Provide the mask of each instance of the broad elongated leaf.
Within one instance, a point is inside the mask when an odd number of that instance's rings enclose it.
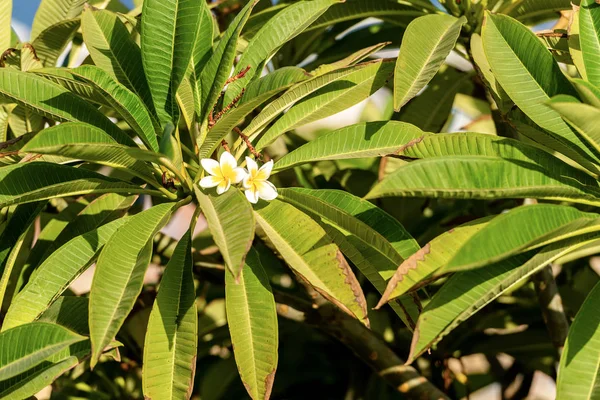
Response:
[[[208,223],[209,229],[225,261],[226,266],[235,278],[239,277],[247,254],[254,238],[255,228],[255,222],[252,207],[240,190],[231,187],[225,194],[219,196],[215,194],[208,194],[196,189],[196,195],[203,213]]]
[[[189,398],[193,387],[198,338],[198,312],[196,308],[193,273],[192,248],[192,232],[188,231],[178,243],[161,279],[159,290],[149,319],[144,348],[143,380],[144,394],[147,398],[164,399],[178,399]]]
[[[246,260],[246,264],[241,273],[237,283],[231,274],[226,274],[226,306],[228,323],[236,361],[240,375],[245,387],[252,399],[269,399],[273,383],[278,360],[278,330],[276,306],[274,297],[270,287],[269,278],[262,266],[256,250],[251,249]]]
[[[101,130],[90,125],[78,123],[65,123],[44,130],[39,133],[22,148],[23,152],[58,155],[71,158],[95,162],[123,170],[141,178],[148,182],[157,184],[150,168],[135,157],[142,151],[118,144],[108,135]]]
[[[281,113],[300,100],[321,89],[332,83],[344,81],[346,77],[355,73],[360,69],[364,68],[365,64],[359,65],[338,70],[309,79],[294,86],[277,99],[267,105],[250,123],[244,130],[244,133],[252,139],[254,139],[259,131],[276,118]]]
[[[141,99],[115,80],[107,73],[101,69],[94,66],[83,66],[72,71],[75,75],[80,77],[92,84],[97,92],[102,94],[106,102],[110,104],[121,116],[137,134],[149,150],[158,152],[159,148],[155,129],[152,118],[146,109]]]
[[[456,327],[506,291],[512,288],[558,258],[588,243],[593,239],[587,241],[578,239],[567,242],[557,243],[545,247],[536,254],[531,252],[519,255],[483,268],[462,272],[452,276],[436,294],[424,309],[419,319],[411,347],[408,362],[411,362],[433,345],[437,343],[446,335]]]
[[[277,200],[273,200],[266,205],[261,203],[255,211],[256,218],[268,238],[294,271],[311,285],[320,293],[348,313],[364,323],[368,323],[365,297],[361,288],[352,271],[338,248],[320,226],[308,216],[292,206]]]
[[[600,108],[600,88],[596,87],[587,81],[577,78],[570,80],[573,84],[579,95],[584,103],[591,105],[597,108]]]
[[[572,207],[548,204],[537,204],[539,205],[524,206],[513,209],[494,218],[485,227],[470,238],[460,249],[444,269],[447,272],[474,268],[502,260],[523,251],[528,250],[586,232],[600,229],[595,227],[600,221],[596,213],[584,213]],[[501,233],[503,240],[493,240]],[[482,243],[487,243],[483,247]]]
[[[200,77],[201,85],[201,93],[200,106],[201,108],[200,117],[201,122],[206,119],[218,100],[226,82],[230,75],[236,53],[237,44],[239,37],[241,31],[249,17],[253,7],[257,1],[251,0],[246,5],[235,18],[222,36],[218,44],[207,63],[202,70]]]
[[[73,38],[80,26],[80,18],[62,20],[49,26],[39,33],[39,34],[32,43],[33,48],[35,49],[36,55],[43,66],[54,67],[59,58]]]
[[[394,299],[403,295],[420,283],[434,274],[448,263],[463,245],[474,235],[482,229],[488,224],[491,217],[485,217],[464,224],[442,234],[432,240],[405,260],[397,269],[392,277],[388,282],[386,289],[376,307],[377,309],[390,300]]]
[[[237,64],[239,69],[251,67],[244,77],[231,84],[226,91],[224,98],[224,103],[229,104],[253,78],[260,76],[259,66],[268,59],[283,45],[294,38],[313,22],[331,6],[341,1],[339,0],[316,0],[308,2],[299,2],[286,7],[265,23],[248,44],[242,56]]]
[[[78,334],[85,335],[89,335],[88,318],[87,319],[89,299],[85,297],[67,296],[61,296],[39,317],[38,321],[52,323],[60,325]],[[89,342],[87,348],[89,349]]]
[[[62,68],[41,68],[33,71],[34,73],[62,86],[71,92],[93,103],[109,107],[111,107],[100,93],[98,93],[92,85],[75,76],[70,70]]]
[[[545,152],[509,139],[477,134],[450,134],[427,136],[403,149],[402,154],[409,157],[426,159],[409,163],[401,167],[374,187],[367,197],[372,198],[387,196],[426,196],[431,195],[450,198],[488,198],[498,196],[508,197],[559,198],[570,198],[579,202],[594,202],[598,196],[597,183],[587,175],[557,160]],[[481,174],[482,169],[491,173]],[[433,143],[437,147],[430,147]]]
[[[391,76],[393,69],[393,65],[390,61],[382,60],[376,60],[356,66],[354,73],[346,75],[341,79],[326,86],[305,97],[299,102],[295,104],[280,118],[273,124],[261,138],[256,145],[257,150],[261,150],[282,134],[292,129],[335,114],[367,98],[381,88]]]
[[[162,124],[178,120],[179,114],[175,96],[190,62],[194,45],[196,38],[201,9],[200,2],[195,0],[147,0],[143,2],[141,43],[143,65],[157,113]]]
[[[407,123],[392,121],[386,122],[370,122],[353,125],[329,132],[320,136],[286,155],[276,162],[274,166],[275,171],[287,169],[305,163],[326,160],[346,159],[368,157],[384,156],[398,153],[404,145],[425,135],[419,128]]]
[[[58,298],[75,279],[89,267],[103,246],[126,221],[125,217],[121,218],[72,239],[48,256],[34,273],[28,283],[14,299],[7,313],[2,326],[3,331],[35,320]]]
[[[29,227],[45,206],[47,202],[36,202],[34,203],[24,204],[17,207],[10,218],[4,229],[0,235],[0,272],[4,273],[5,264],[13,247],[17,242],[21,236]]]
[[[598,396],[598,379],[597,368],[600,362],[600,353],[598,345],[600,341],[600,317],[597,311],[600,300],[600,286],[596,285],[587,297],[576,316],[570,329],[561,358],[557,383],[557,398],[566,398],[576,400],[591,400]]]
[[[511,99],[527,116],[565,146],[575,151],[578,158],[573,160],[594,171],[598,169],[592,164],[598,161],[597,154],[589,149],[584,141],[576,135],[562,119],[558,113],[545,105],[550,98],[558,94],[568,94],[575,95],[574,89],[563,74],[550,53],[534,34],[525,26],[507,16],[486,14],[486,22],[484,26],[482,35],[484,48],[492,70],[498,81]]]
[[[119,143],[130,146],[136,146],[133,141],[97,109],[89,103],[78,97],[59,85],[33,74],[16,71],[9,68],[1,68],[0,73],[0,93],[13,101],[47,117],[61,122],[70,121],[78,121],[88,123],[105,131]]]
[[[462,27],[468,21],[463,16],[459,19],[448,15],[428,15],[416,19],[408,26],[404,36],[395,68],[394,89],[394,107],[397,111],[403,106],[428,84],[437,72],[454,47]]]
[[[196,115],[200,115],[202,94],[201,73],[212,53],[215,25],[212,14],[207,3],[201,2],[200,18],[198,25],[198,30],[191,58],[188,79],[193,88],[194,94],[194,108]]]
[[[600,87],[600,5],[593,0],[583,0],[579,9],[579,43],[581,46],[581,55],[585,69],[585,73],[588,81],[592,84]]]
[[[555,19],[560,11],[565,10],[570,10],[572,7],[572,2],[569,0],[519,0],[510,2],[507,6],[500,9],[501,12],[519,20],[525,22],[534,21],[538,22],[549,19]]]
[[[42,0],[38,8],[33,21],[31,32],[32,41],[36,39],[40,33],[49,27],[64,20],[73,19],[79,16],[85,3],[85,0]]]
[[[11,47],[12,41],[11,17],[12,15],[12,0],[1,0],[0,3],[0,49],[6,49]]]
[[[588,142],[590,146],[600,152],[600,109],[590,105],[580,103],[576,101],[563,101],[564,96],[556,96],[547,105],[560,114],[579,134],[583,138]]]
[[[130,218],[108,241],[99,257],[91,288],[89,322],[92,347],[91,366],[95,366],[102,351],[114,338],[133,306],[142,288],[144,275],[150,261],[152,253],[152,238],[167,222],[178,203],[166,203],[153,207]]]
[[[126,27],[117,16],[109,11],[86,9],[82,15],[82,30],[85,43],[95,64],[114,77],[122,84],[138,95],[142,99],[152,115],[155,116],[155,110],[147,80],[143,70],[142,57],[140,48],[134,41]]]
[[[95,193],[105,193],[109,192],[134,194],[143,193],[161,195],[161,193],[143,188],[87,170],[58,164],[43,162],[34,162],[30,163],[9,165],[0,168],[0,182],[2,186],[0,193],[0,208],[14,204],[25,203],[57,197],[62,197]]]
[[[72,356],[65,359],[55,362],[46,361],[29,371],[16,377],[4,381],[0,381],[0,397],[5,398],[13,398],[24,399],[34,395],[49,385],[59,376],[78,365],[79,361],[76,356]]]
[[[36,322],[17,327],[0,333],[0,380],[5,380],[16,376],[41,363],[45,360],[72,344],[85,340],[86,338],[58,325],[38,322]]]

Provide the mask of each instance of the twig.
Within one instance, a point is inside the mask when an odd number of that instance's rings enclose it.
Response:
[[[225,85],[225,86],[236,81],[237,80],[242,79],[251,68],[251,67],[249,64],[248,66],[235,75],[234,75],[226,80]]]
[[[8,56],[12,54],[18,50],[14,48],[8,48],[8,49],[4,51],[0,57],[0,67],[5,67],[5,62]]]
[[[229,152],[230,154],[231,152],[231,151],[228,145],[228,143],[224,138],[221,142],[221,144],[225,151]]]
[[[540,306],[542,310],[542,314],[552,342],[560,355],[562,352],[569,328],[569,323],[564,311],[563,303],[552,271],[552,267],[548,265],[539,272],[532,276],[532,280],[534,284]]]
[[[256,151],[256,150],[252,145],[249,140],[248,136],[245,135],[240,128],[234,126],[234,130],[246,144],[249,150],[255,157],[256,158],[260,160],[263,160],[263,155]]]

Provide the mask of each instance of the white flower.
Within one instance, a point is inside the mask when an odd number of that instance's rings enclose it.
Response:
[[[246,173],[242,167],[237,167],[237,162],[233,156],[228,152],[223,152],[220,157],[219,163],[215,160],[208,158],[201,160],[201,164],[205,171],[210,175],[206,176],[200,180],[199,185],[203,188],[208,188],[217,187],[216,191],[218,195],[225,193],[230,187],[232,183],[238,183],[243,180]]]
[[[271,173],[273,166],[273,162],[272,160],[266,163],[259,169],[257,163],[252,159],[246,156],[247,168],[248,172],[243,181],[243,187],[246,189],[245,194],[248,200],[253,204],[257,203],[259,198],[266,200],[272,200],[276,198],[278,194],[274,185],[267,180]]]

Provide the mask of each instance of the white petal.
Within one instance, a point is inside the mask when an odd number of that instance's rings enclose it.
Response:
[[[248,172],[251,175],[256,175],[259,169],[257,164],[252,158],[248,157],[245,157],[246,160]]]
[[[251,183],[250,183],[252,179],[250,175],[245,170],[245,175],[242,182],[242,186],[246,189],[250,189],[252,185]]]
[[[233,169],[233,174],[232,181],[235,185],[236,184],[242,181],[247,175],[247,174],[246,170],[240,167]]]
[[[213,176],[207,176],[203,178],[202,178],[199,183],[200,187],[205,188],[211,188],[216,186],[220,184],[223,180],[221,177]]]
[[[258,193],[260,198],[261,198],[268,201],[275,199],[278,195],[277,191],[274,185],[267,181],[262,181],[258,182],[258,180],[255,184]]]
[[[246,197],[250,203],[255,204],[257,203],[259,198],[258,196],[258,192],[250,189],[246,190],[245,189],[245,193]]]
[[[216,193],[220,195],[226,192],[230,187],[230,181],[228,180],[222,180],[217,187]]]
[[[209,174],[217,176],[221,176],[221,171],[219,163],[215,160],[208,158],[206,158],[201,160],[201,164],[205,171],[207,171]]]
[[[263,180],[267,180],[269,177],[271,173],[273,166],[273,160],[270,160],[270,161],[266,163],[260,168],[259,172],[256,177],[256,179]]]
[[[223,168],[227,166],[232,170],[236,168],[237,166],[237,162],[235,158],[228,152],[226,151],[221,154],[220,159],[221,169],[224,170],[227,168]]]

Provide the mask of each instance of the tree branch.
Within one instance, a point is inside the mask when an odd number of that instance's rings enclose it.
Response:
[[[345,313],[331,303],[318,301],[311,303],[302,299],[292,299],[287,294],[275,293],[276,301],[286,305],[277,309],[281,316],[298,321],[297,309],[304,313],[303,321],[325,332],[347,346],[359,358],[368,365],[407,399],[422,400],[439,400],[450,399],[445,394],[417,372],[412,366],[408,366],[372,331],[356,319]]]
[[[538,299],[542,312],[543,317],[553,344],[557,348],[559,355],[562,354],[563,347],[568,334],[569,327],[569,323],[565,314],[561,296],[560,295],[552,272],[552,268],[549,264],[539,272],[532,276],[532,280],[534,284]]]

